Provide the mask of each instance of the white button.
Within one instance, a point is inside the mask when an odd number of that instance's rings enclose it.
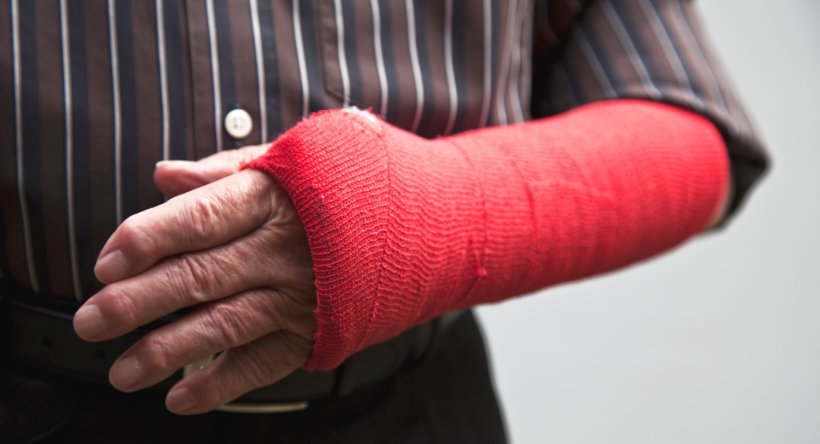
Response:
[[[253,128],[253,121],[248,112],[243,109],[239,108],[230,111],[225,115],[224,124],[225,129],[230,136],[235,139],[243,139],[249,135]]]

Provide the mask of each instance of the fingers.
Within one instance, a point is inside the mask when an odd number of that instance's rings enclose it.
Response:
[[[204,413],[215,409],[254,389],[275,383],[302,366],[307,360],[311,346],[310,340],[285,331],[279,331],[260,338],[244,346],[228,350],[205,368],[187,377],[175,385],[166,398],[166,406],[171,412],[186,415]]]
[[[158,190],[165,196],[169,198],[182,194],[207,184],[234,173],[235,171],[228,172],[224,174],[216,173],[205,170],[193,161],[172,160],[170,161],[162,161],[156,164],[153,177],[154,183]]]
[[[239,171],[242,164],[248,162],[265,153],[271,144],[263,144],[261,145],[248,146],[233,150],[228,150],[217,153],[198,161],[173,160],[160,162],[156,165],[154,173],[154,182],[158,189],[166,196],[173,197],[218,180],[235,173]]]
[[[312,304],[280,292],[269,289],[256,289],[203,306],[192,313],[172,323],[150,332],[122,355],[113,365],[108,376],[113,386],[122,391],[131,392],[156,384],[187,364],[207,358],[219,352],[242,346],[256,339],[278,330],[285,329],[300,331],[299,336],[311,338],[316,325],[312,320]]]
[[[101,341],[119,336],[183,308],[223,298],[252,288],[274,286],[293,278],[283,274],[304,275],[304,268],[278,258],[263,247],[270,244],[261,238],[268,236],[268,231],[257,231],[242,240],[197,253],[185,254],[164,261],[140,275],[107,286],[89,299],[74,317],[74,325],[78,336],[89,341]]]
[[[102,249],[95,270],[98,279],[104,283],[111,283],[140,273],[165,257],[185,252],[196,251],[219,245],[241,236],[262,224],[271,212],[271,195],[274,191],[273,181],[266,174],[252,170],[247,170],[172,199],[163,204],[130,217],[120,225]]]

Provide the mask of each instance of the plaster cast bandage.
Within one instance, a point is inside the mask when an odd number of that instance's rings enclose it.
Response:
[[[507,298],[620,268],[669,249],[705,229],[726,195],[729,170],[726,151],[720,135],[709,121],[688,111],[657,103],[625,100],[591,104],[552,118],[503,127],[486,128],[428,141],[384,122],[374,116],[340,110],[316,113],[279,137],[266,154],[248,165],[270,174],[288,193],[308,236],[316,277],[318,329],[307,370],[332,370],[354,352],[397,335],[404,330],[449,311]]]

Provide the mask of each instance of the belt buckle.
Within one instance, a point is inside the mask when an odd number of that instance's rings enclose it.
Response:
[[[234,401],[217,408],[216,410],[224,412],[254,414],[283,413],[299,411],[307,408],[309,404],[307,401],[288,402],[276,403],[263,403]],[[183,378],[204,368],[212,362],[216,355],[212,355],[207,358],[186,365],[183,370]]]

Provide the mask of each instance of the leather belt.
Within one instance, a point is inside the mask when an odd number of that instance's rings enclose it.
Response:
[[[388,341],[367,348],[350,357],[342,366],[331,372],[308,372],[300,369],[275,384],[258,389],[223,407],[223,411],[264,413],[299,410],[307,407],[310,402],[348,395],[356,391],[377,385],[405,367],[421,361],[434,345],[441,330],[464,312],[457,312],[415,327]],[[104,384],[108,383],[108,369],[117,357],[140,338],[151,326],[103,343],[86,343],[74,334],[71,313],[27,303],[19,298],[10,298],[8,291],[0,291],[3,308],[3,325],[7,330],[4,334],[15,362],[64,376]],[[195,363],[162,383],[168,389],[188,372],[196,370],[203,363]]]

